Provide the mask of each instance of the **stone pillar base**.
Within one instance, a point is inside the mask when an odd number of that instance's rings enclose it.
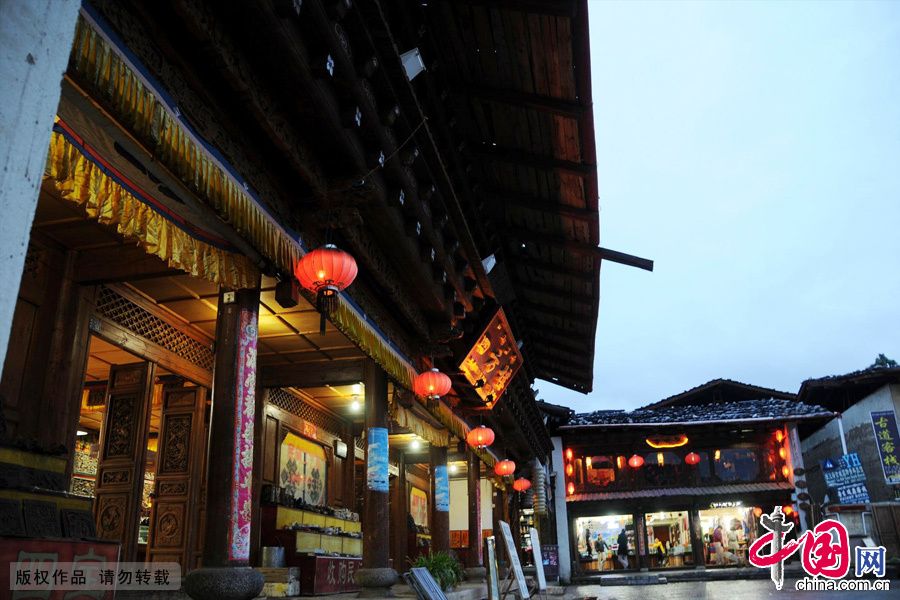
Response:
[[[465,569],[465,573],[467,578],[469,582],[486,582],[486,568],[482,567],[470,567]]]
[[[398,572],[391,568],[365,568],[357,570],[354,574],[354,580],[361,589],[357,596],[362,598],[377,597],[381,598],[386,597],[395,597],[391,587],[398,582]]]
[[[185,592],[194,600],[251,600],[257,597],[262,590],[265,582],[263,574],[250,567],[220,567],[218,568],[201,568],[190,571],[184,579]]]

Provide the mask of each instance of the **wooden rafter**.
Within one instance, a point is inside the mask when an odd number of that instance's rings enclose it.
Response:
[[[536,110],[564,118],[577,119],[581,117],[586,108],[572,101],[535,94],[498,89],[482,86],[467,84],[454,85],[454,92],[481,100]]]
[[[599,213],[593,210],[561,204],[548,199],[527,196],[520,193],[506,190],[508,191],[494,191],[484,192],[483,196],[490,202],[503,204],[508,206],[532,210],[584,222],[596,222],[599,218]]]
[[[596,174],[596,165],[591,165],[556,158],[515,149],[488,145],[481,145],[473,149],[473,153],[477,158],[490,161],[516,164],[539,169],[548,170],[563,174],[568,174],[583,177],[591,176]]]

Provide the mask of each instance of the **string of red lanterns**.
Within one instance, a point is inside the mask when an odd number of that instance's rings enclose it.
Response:
[[[414,391],[417,395],[429,398],[438,398],[447,394],[450,390],[452,386],[452,382],[448,376],[442,373],[438,369],[434,368],[418,375],[414,382]]]
[[[690,465],[697,465],[700,461],[700,457],[696,452],[691,452],[685,456],[685,462]]]
[[[515,470],[516,466],[514,461],[510,460],[504,460],[497,463],[495,466],[494,470],[496,474],[502,477],[508,476],[513,474]]]

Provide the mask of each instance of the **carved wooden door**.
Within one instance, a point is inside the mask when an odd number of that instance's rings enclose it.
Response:
[[[196,531],[199,527],[199,513],[198,506],[201,487],[202,459],[206,445],[203,435],[205,430],[204,411],[206,404],[206,389],[199,387],[165,389],[163,393],[155,486],[156,493],[152,504],[147,559],[153,562],[178,562],[185,573],[193,567],[196,541]]]
[[[98,534],[101,539],[122,542],[120,561],[133,562],[136,558],[140,516],[143,491],[150,412],[150,397],[155,371],[154,363],[144,362],[114,366],[110,369],[107,404],[101,436],[94,506]]]

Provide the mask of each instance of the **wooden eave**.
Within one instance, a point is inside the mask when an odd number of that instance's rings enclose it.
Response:
[[[585,393],[592,389],[594,344],[599,302],[599,216],[590,77],[587,8],[585,0],[566,2],[414,2],[397,0],[388,3],[396,12],[407,11],[413,24],[404,33],[406,46],[419,48],[430,71],[422,76],[444,97],[453,119],[452,142],[460,151],[476,221],[482,224],[487,243],[483,254],[494,254],[512,280],[515,297],[506,307],[514,329],[522,336],[534,375]],[[539,343],[537,326],[558,327],[585,349],[576,356],[560,344]],[[528,320],[524,320],[515,305],[527,304]],[[528,234],[516,237],[511,232]]]

